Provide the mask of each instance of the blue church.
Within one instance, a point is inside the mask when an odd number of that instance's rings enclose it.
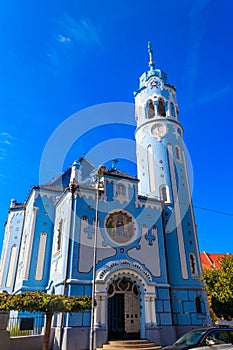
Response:
[[[104,167],[98,169],[85,157],[76,160],[71,167],[48,184],[32,187],[29,195],[23,205],[11,200],[5,232],[0,267],[0,288],[11,293],[40,290],[50,293],[79,296],[92,295],[93,279],[94,275],[96,304],[94,323],[96,347],[100,347],[110,339],[148,339],[160,345],[166,345],[191,328],[210,324],[210,319],[206,293],[201,279],[201,267],[198,244],[183,137],[183,128],[179,121],[175,86],[170,84],[165,72],[155,67],[151,44],[148,44],[149,59],[149,69],[140,76],[139,88],[134,92],[135,104],[136,132],[137,178],[131,176],[118,170],[115,162],[109,170]],[[83,313],[56,317],[53,324],[54,338],[54,349],[88,349],[89,345],[91,315],[89,311]],[[61,329],[63,335],[61,343]]]

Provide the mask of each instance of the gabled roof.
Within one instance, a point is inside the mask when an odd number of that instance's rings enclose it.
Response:
[[[48,184],[49,187],[54,188],[64,189],[69,186],[71,173],[71,167],[69,167],[66,171],[61,174],[50,182]]]
[[[48,185],[49,187],[58,189],[63,190],[68,187],[69,187],[71,174],[72,166],[67,169],[67,170],[51,181]],[[81,157],[78,161],[80,164],[81,177],[82,181],[89,183],[91,178],[91,173],[95,167],[90,161],[85,158]]]
[[[229,255],[229,253],[221,254],[217,254],[204,252],[200,254],[201,258],[202,266],[202,268],[207,269],[215,268],[220,269],[221,267],[221,263],[219,262],[224,256]]]

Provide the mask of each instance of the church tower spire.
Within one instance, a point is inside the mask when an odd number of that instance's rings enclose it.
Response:
[[[149,68],[153,70],[155,66],[155,64],[153,58],[153,53],[152,44],[149,40],[148,45],[149,61]]]
[[[186,159],[186,153],[183,138],[183,128],[178,119],[178,106],[176,98],[176,87],[168,82],[167,75],[164,71],[156,68],[153,59],[152,43],[148,43],[149,59],[149,70],[143,73],[140,79],[139,89],[134,92],[137,128],[135,132],[137,152],[137,164],[139,183],[139,194],[151,198],[162,200],[165,205],[164,215],[165,231],[170,236],[166,236],[168,253],[172,257],[169,261],[173,282],[178,284],[188,280],[192,281],[193,276],[199,276],[201,270],[195,223],[194,218]],[[182,278],[180,281],[177,273],[173,269],[179,260]],[[176,240],[178,243],[177,247],[173,246]]]

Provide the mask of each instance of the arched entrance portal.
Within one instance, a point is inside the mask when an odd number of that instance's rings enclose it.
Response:
[[[111,283],[108,290],[108,339],[136,339],[140,338],[140,303],[138,286],[133,282],[129,279],[123,277],[118,279]]]

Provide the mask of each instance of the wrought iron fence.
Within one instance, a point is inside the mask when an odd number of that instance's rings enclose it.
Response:
[[[42,330],[45,324],[45,315],[35,316],[24,316],[19,315],[21,316],[13,316],[9,318],[8,327],[7,329],[9,330],[11,336],[23,336],[34,335],[38,335],[42,334]]]

